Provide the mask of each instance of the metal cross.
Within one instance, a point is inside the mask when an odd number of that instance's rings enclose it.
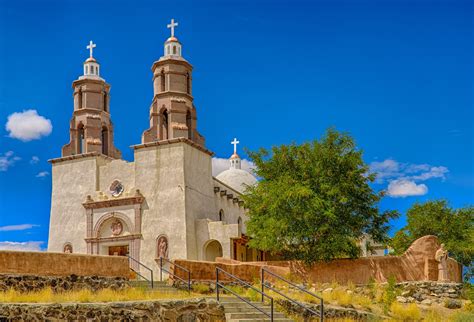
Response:
[[[175,23],[174,19],[171,19],[171,24],[169,24],[168,23],[167,28],[170,28],[171,30],[171,37],[174,37],[174,28],[179,25],[178,24],[177,22]]]
[[[234,139],[231,143],[233,146],[234,144],[234,154],[236,154],[237,146],[237,144],[241,143],[238,141],[237,140],[235,137]]]
[[[93,48],[97,47],[95,46],[97,45],[93,43],[92,40],[91,40],[89,44],[86,48],[90,50],[90,56],[92,59],[93,55]]]

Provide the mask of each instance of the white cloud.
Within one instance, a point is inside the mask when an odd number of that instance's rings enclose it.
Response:
[[[38,178],[43,178],[49,175],[49,172],[47,171],[41,171],[43,172],[39,172],[36,176]]]
[[[369,165],[370,172],[377,173],[376,182],[380,184],[388,182],[388,186],[387,191],[389,196],[396,197],[401,197],[421,195],[425,195],[428,191],[427,185],[419,183],[420,181],[424,181],[435,178],[444,180],[449,171],[447,167],[441,166],[432,166],[428,164],[421,164],[401,163],[392,159],[387,159],[381,162],[374,161]]]
[[[0,153],[0,171],[7,171],[9,167],[14,165],[15,162],[21,160],[21,158],[17,156],[15,156],[13,151],[8,151],[2,155]]]
[[[41,246],[45,242],[41,241],[34,241],[20,242],[4,241],[0,241],[0,250],[4,250],[25,251],[42,251]]]
[[[31,161],[30,159],[30,164],[36,164],[40,161],[39,157],[35,156],[32,156]]]
[[[1,226],[0,227],[0,231],[19,231],[26,230],[30,229],[34,227],[39,227],[39,225],[31,224],[21,224],[17,225]]]
[[[212,176],[216,176],[220,173],[230,168],[230,163],[229,159],[221,158],[214,157],[213,159],[212,157]],[[241,166],[242,170],[244,170],[250,173],[255,169],[255,164],[252,162],[246,159],[242,159],[241,162]]]
[[[8,119],[5,127],[8,132],[10,137],[18,139],[22,141],[30,141],[36,139],[49,135],[52,131],[52,125],[50,120],[42,116],[38,115],[37,110],[28,110],[21,112],[15,112],[8,116]]]
[[[404,179],[397,179],[399,180],[394,180],[389,183],[387,191],[387,194],[392,197],[397,197],[418,196],[425,195],[428,191],[428,187],[424,184],[417,184],[413,181]]]

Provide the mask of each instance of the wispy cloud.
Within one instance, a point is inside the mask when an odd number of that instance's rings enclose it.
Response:
[[[36,164],[40,161],[39,157],[35,156],[32,156],[31,161],[30,159],[30,164]]]
[[[22,242],[4,241],[0,241],[0,250],[4,250],[23,251],[42,251],[42,245],[45,243],[42,241],[32,241]]]
[[[4,226],[0,226],[0,231],[21,231],[30,229],[35,227],[39,227],[39,225],[33,224],[20,224],[18,225],[12,225]]]
[[[52,125],[50,120],[38,114],[36,110],[31,109],[20,112],[16,112],[9,115],[5,127],[8,132],[10,137],[13,138],[18,139],[25,142],[41,138],[43,136],[48,136],[52,131]]]
[[[216,176],[220,173],[230,168],[230,163],[229,159],[221,158],[214,157],[213,159],[212,157],[212,176]],[[246,171],[250,173],[255,169],[255,164],[252,162],[246,159],[242,159],[241,162],[241,169]]]
[[[43,172],[39,172],[36,176],[38,178],[43,178],[48,176],[49,174],[49,172],[47,171],[41,171]]]
[[[394,197],[403,197],[424,195],[428,193],[428,185],[419,182],[435,178],[445,180],[446,176],[449,171],[447,167],[441,166],[432,166],[428,164],[421,164],[401,163],[393,159],[387,159],[381,162],[375,161],[370,164],[370,172],[377,174],[376,182],[380,184],[388,183],[387,192],[388,195]]]
[[[21,158],[15,155],[13,151],[8,151],[2,155],[1,153],[0,156],[0,171],[7,171],[9,167],[13,166],[17,160],[18,161],[22,159]]]

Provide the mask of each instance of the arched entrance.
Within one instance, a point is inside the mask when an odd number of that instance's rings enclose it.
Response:
[[[216,257],[222,257],[223,255],[222,247],[220,243],[216,240],[210,240],[205,244],[204,248],[205,260],[208,261],[215,261]]]

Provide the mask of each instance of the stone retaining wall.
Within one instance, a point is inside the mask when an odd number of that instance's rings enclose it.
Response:
[[[120,302],[109,303],[53,304],[23,304],[13,303],[9,304],[5,303],[0,305],[0,320],[5,319],[11,319],[15,321],[41,321],[46,320],[53,321],[57,320],[80,321],[148,321],[207,322],[216,322],[225,321],[225,316],[223,307],[214,300],[208,299],[188,299],[186,300],[148,301]]]
[[[57,276],[46,276],[24,275],[14,275],[0,274],[0,292],[12,289],[22,292],[34,291],[38,291],[45,288],[50,288],[54,291],[62,291],[84,289],[88,289],[92,291],[96,291],[100,289],[108,288],[116,290],[124,289],[130,287],[128,279],[121,277],[115,277],[83,276],[72,275],[63,277]]]
[[[400,291],[401,296],[397,296],[397,301],[403,303],[416,303],[430,305],[433,303],[442,303],[451,299],[460,299],[462,295],[462,291],[463,285],[460,283],[451,283],[429,282],[412,282],[410,283],[401,283],[397,284],[397,287]]]

